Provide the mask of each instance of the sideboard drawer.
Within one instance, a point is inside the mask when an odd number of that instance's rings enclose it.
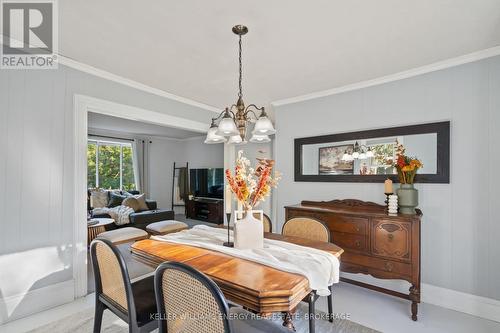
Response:
[[[340,232],[331,232],[332,238],[332,242],[342,248],[346,249],[350,249],[364,252],[368,250],[367,240],[367,236],[363,235],[359,235]]]
[[[371,250],[373,255],[409,261],[411,260],[411,224],[407,222],[398,222],[382,219],[373,219],[372,248]]]
[[[359,265],[366,267],[371,268],[388,273],[399,275],[407,277],[411,276],[412,271],[411,268],[411,264],[395,261],[382,259],[350,252],[345,252],[342,256],[342,262],[344,262]]]
[[[326,215],[319,218],[326,223],[329,228],[333,233],[338,232],[344,233],[348,233],[360,235],[368,235],[368,219],[359,217],[345,216],[332,214],[330,215]]]

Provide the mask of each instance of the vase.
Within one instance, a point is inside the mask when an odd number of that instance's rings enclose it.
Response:
[[[415,189],[413,184],[400,184],[400,187],[397,191],[399,207],[399,212],[402,214],[415,214],[415,209],[418,204],[418,193],[417,189]]]
[[[234,247],[240,249],[262,249],[264,242],[264,234],[263,223],[260,219],[255,218],[252,210],[247,210],[244,215],[242,219],[235,218],[234,227]],[[238,213],[234,216],[237,217]]]

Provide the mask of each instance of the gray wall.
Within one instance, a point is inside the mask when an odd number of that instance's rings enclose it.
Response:
[[[0,273],[0,322],[21,316],[29,311],[55,305],[48,298],[43,306],[23,303],[24,295],[36,289],[72,279],[73,219],[73,174],[74,170],[73,147],[73,94],[81,94],[208,123],[214,113],[80,72],[61,65],[58,70],[0,70]],[[18,295],[20,302],[13,301]]]
[[[277,130],[276,147],[277,167],[284,175],[277,193],[278,223],[283,224],[285,205],[297,203],[304,199],[317,200],[327,200],[339,198],[355,198],[383,203],[383,184],[339,183],[310,183],[293,181],[293,138],[445,120],[451,120],[451,184],[418,184],[420,206],[424,214],[422,226],[422,278],[424,283],[500,300],[500,221],[496,210],[500,205],[498,168],[500,163],[500,56],[386,84],[283,106],[275,108]],[[402,288],[403,284],[390,284],[396,288]]]
[[[172,195],[173,167],[174,161],[179,166],[184,166],[188,161],[190,169],[197,168],[223,168],[224,160],[224,144],[210,145],[203,144],[204,138],[196,138],[185,140],[172,140],[156,138],[151,138],[149,167],[150,173],[149,186],[151,198],[157,200],[159,208],[166,208],[170,209],[171,205]],[[185,209],[176,207],[176,213],[183,213]]]

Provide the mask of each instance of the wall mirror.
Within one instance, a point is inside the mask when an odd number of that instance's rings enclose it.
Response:
[[[418,172],[415,182],[426,183],[449,183],[450,121],[443,122],[361,131],[295,139],[294,155],[295,169],[295,181],[318,182],[384,182],[388,177],[397,182],[397,173],[393,165],[395,159],[396,141],[405,146],[407,155],[418,157],[424,165]]]

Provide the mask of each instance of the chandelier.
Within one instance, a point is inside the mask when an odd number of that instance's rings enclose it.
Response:
[[[373,150],[365,145],[359,145],[357,141],[356,141],[354,145],[352,153],[351,153],[347,150],[346,149],[342,157],[342,161],[353,161],[356,159],[365,160],[363,159],[371,158],[375,156]]]
[[[233,33],[239,36],[239,89],[237,102],[230,107],[226,107],[217,117],[213,118],[204,143],[211,144],[222,143],[226,142],[230,144],[243,144],[247,143],[246,138],[246,134],[249,123],[256,122],[249,141],[255,143],[262,143],[271,141],[269,136],[276,132],[272,123],[266,113],[264,107],[257,107],[254,103],[246,106],[243,100],[242,87],[242,36],[248,32],[248,27],[241,25],[237,25],[232,28]],[[259,117],[255,112],[260,112]]]

